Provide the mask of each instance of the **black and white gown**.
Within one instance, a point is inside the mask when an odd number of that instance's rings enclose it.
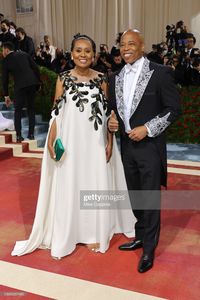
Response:
[[[89,82],[77,82],[76,78],[72,77],[68,71],[62,74],[62,79],[64,79],[64,94],[53,113],[50,125],[56,119],[57,131],[57,135],[61,138],[66,151],[64,159],[60,162],[54,162],[50,157],[47,147],[47,141],[45,146],[41,174],[41,179],[36,213],[32,231],[28,240],[16,242],[12,255],[23,255],[31,252],[38,248],[46,248],[51,249],[51,255],[57,257],[62,257],[72,253],[78,243],[83,243],[87,244],[96,243],[100,244],[99,251],[103,253],[108,249],[110,241],[115,233],[124,233],[130,237],[134,236],[134,226],[135,220],[130,206],[125,205],[124,209],[101,208],[99,207],[95,208],[94,204],[87,196],[88,191],[92,191],[93,194],[104,195],[110,191],[127,191],[121,156],[117,147],[115,136],[113,142],[113,151],[111,160],[107,164],[105,150],[107,137],[106,136],[106,106],[105,97],[101,88],[102,77],[98,76]],[[86,202],[91,204],[94,207],[83,206]],[[80,196],[80,191],[85,195],[85,198]]]

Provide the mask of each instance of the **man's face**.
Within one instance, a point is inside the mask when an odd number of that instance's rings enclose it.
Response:
[[[9,49],[3,47],[2,50],[2,54],[4,58],[10,53]]]
[[[23,34],[20,32],[16,32],[16,37],[19,41],[23,39]]]
[[[114,59],[115,64],[121,64],[122,60],[121,56],[114,56],[113,61]]]
[[[143,40],[139,33],[131,31],[127,31],[124,35],[123,33],[120,43],[120,52],[122,57],[126,63],[130,63],[131,64],[133,63],[141,57],[142,57],[144,50],[144,45]]]
[[[1,28],[2,32],[7,32],[9,28],[6,24],[7,23],[1,23]]]
[[[187,41],[187,49],[192,49],[194,46],[194,42],[193,38],[188,38]]]
[[[50,42],[49,38],[46,38],[45,36],[44,41],[44,42],[46,46],[50,46]]]

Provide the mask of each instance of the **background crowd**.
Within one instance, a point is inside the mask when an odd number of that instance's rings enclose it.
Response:
[[[200,49],[195,47],[196,39],[192,32],[190,33],[182,20],[176,23],[176,25],[166,25],[166,39],[157,44],[152,44],[152,51],[145,54],[150,61],[170,66],[174,71],[175,79],[176,83],[182,86],[187,86],[189,85],[200,86]],[[25,30],[21,27],[17,27],[14,23],[3,18],[5,17],[1,13],[1,23],[0,44],[10,41],[14,44],[16,52],[20,50],[29,53],[38,65],[46,67],[56,73],[59,73],[73,68],[74,64],[71,58],[70,52],[53,45],[50,36],[45,35],[39,45],[35,45],[32,38],[26,34]],[[120,55],[119,48],[119,42],[121,33],[118,33],[115,43],[109,52],[107,44],[100,44],[92,68],[109,75],[109,74],[118,70],[124,66],[124,62]]]

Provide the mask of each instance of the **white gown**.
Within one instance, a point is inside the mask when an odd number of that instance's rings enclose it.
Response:
[[[10,119],[5,118],[0,111],[0,131],[6,130],[6,129],[10,130],[14,130],[14,121]]]
[[[101,91],[99,81],[89,83],[83,83],[78,86],[69,75],[68,71],[65,75],[65,88],[64,99],[59,104],[60,108],[57,117],[53,111],[50,126],[55,119],[56,121],[58,137],[61,137],[64,146],[66,150],[66,155],[62,162],[54,162],[50,157],[47,147],[47,140],[45,147],[42,165],[40,186],[37,206],[35,218],[31,234],[27,241],[17,241],[11,255],[23,255],[31,252],[38,248],[46,248],[51,249],[51,255],[57,257],[62,257],[70,254],[75,248],[78,243],[90,244],[93,243],[100,243],[99,251],[103,253],[108,249],[110,241],[115,233],[124,233],[131,237],[135,235],[134,226],[135,220],[131,208],[123,209],[81,209],[80,191],[92,191],[100,196],[101,191],[106,192],[116,190],[127,191],[124,173],[120,156],[114,136],[112,157],[109,163],[106,162],[106,156],[105,152],[106,142],[106,118],[103,106],[103,94],[99,94]],[[102,121],[102,125],[98,123],[98,130],[94,129],[95,118],[95,114],[99,116]],[[92,110],[91,103],[95,103]],[[99,114],[98,106],[101,113]]]

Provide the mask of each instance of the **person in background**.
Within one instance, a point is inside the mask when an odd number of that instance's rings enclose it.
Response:
[[[98,52],[96,56],[94,66],[93,64],[93,69],[94,69],[105,74],[109,74],[110,70],[111,72],[111,68],[112,58],[110,54],[109,55],[108,46],[105,44],[100,44],[100,52]]]
[[[0,23],[4,18],[4,14],[0,13]]]
[[[51,56],[51,62],[55,59],[56,55],[56,47],[51,44],[51,41],[49,36],[47,35],[45,35],[44,38],[44,45],[45,49],[44,50],[48,53],[46,54],[50,54]]]
[[[35,49],[33,41],[31,37],[27,36],[26,32],[25,31],[22,27],[18,27],[15,32],[16,32],[17,44],[17,50],[19,50],[23,51],[27,53],[33,58],[35,55]]]
[[[8,42],[8,41],[13,43],[16,50],[16,39],[14,35],[10,32],[10,22],[6,19],[5,19],[1,21],[1,29],[2,33],[0,35],[0,40],[1,46],[4,42]]]
[[[16,33],[15,32],[17,28],[16,24],[12,21],[10,21],[10,31],[15,37],[16,35]]]
[[[123,61],[121,56],[120,51],[119,49],[115,49],[115,51],[113,51],[112,58],[113,60],[111,64],[111,71],[114,72],[118,71],[122,69],[124,65],[124,61]]]
[[[17,142],[22,142],[24,139],[21,134],[21,125],[22,109],[26,103],[29,121],[29,126],[28,139],[34,139],[35,115],[35,101],[36,91],[40,85],[40,75],[38,67],[33,60],[30,55],[25,52],[19,51],[14,52],[14,46],[11,42],[7,42],[3,44],[3,57],[4,57],[2,65],[2,76],[3,88],[5,100],[6,105],[8,106],[12,103],[9,94],[9,77],[10,73],[13,77],[14,85],[14,92],[15,100],[14,104],[15,112],[14,119],[15,127],[17,138]]]

